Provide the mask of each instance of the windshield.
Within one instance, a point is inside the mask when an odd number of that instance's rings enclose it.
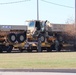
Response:
[[[29,22],[29,27],[34,27],[35,26],[35,22],[34,21],[30,21],[32,22]]]
[[[41,29],[43,32],[45,28],[45,22],[42,22]]]

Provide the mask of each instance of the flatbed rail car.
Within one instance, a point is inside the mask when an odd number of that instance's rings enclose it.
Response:
[[[28,40],[26,44],[25,43],[25,48],[26,48],[28,52],[32,52],[33,49],[37,49],[38,52],[38,43],[34,43],[37,42],[38,42],[38,38],[42,39],[41,40],[41,51],[45,49],[49,52],[53,51],[51,50],[61,51],[61,49],[65,47],[62,46],[66,46],[63,44],[73,44],[75,39],[74,38],[75,34],[74,36],[75,32],[73,31],[74,29],[74,25],[70,24],[55,24],[51,23],[48,21],[34,20],[29,20],[25,22],[28,22],[27,25],[28,23],[27,28],[27,38]],[[29,47],[26,46],[27,44],[28,46]],[[30,43],[31,42],[33,43]]]
[[[16,44],[19,49],[20,47],[18,44],[24,43],[26,39],[27,26],[23,25],[0,25],[0,52],[6,51],[10,53]]]

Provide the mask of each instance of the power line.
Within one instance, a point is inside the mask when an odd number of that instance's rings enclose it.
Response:
[[[31,1],[29,0],[23,0],[21,1],[17,1],[13,2],[1,3],[0,4],[0,5],[11,4],[20,3],[28,1]]]
[[[67,6],[68,5],[63,5],[55,3],[48,1],[44,0],[40,0],[47,3],[48,3],[59,6],[70,8],[74,8],[75,7]]]

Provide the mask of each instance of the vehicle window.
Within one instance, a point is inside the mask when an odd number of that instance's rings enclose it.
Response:
[[[36,21],[35,27],[36,27],[38,31],[39,29],[40,31],[41,27],[40,21]]]
[[[29,27],[34,27],[35,23],[35,21],[34,23],[33,21],[29,23]]]
[[[42,22],[41,28],[43,32],[45,28],[45,22]]]

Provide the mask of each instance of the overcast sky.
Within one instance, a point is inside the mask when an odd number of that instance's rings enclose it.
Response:
[[[12,25],[24,25],[26,20],[33,20],[31,19],[36,20],[37,18],[37,0],[0,0],[0,24],[8,25],[12,24],[10,25],[14,24]],[[75,17],[74,18],[75,14],[75,8],[74,10],[75,4],[75,0],[39,0],[39,19],[42,20],[48,20],[52,23],[64,23],[66,22],[68,18],[74,19]],[[16,3],[17,2],[19,3]]]

